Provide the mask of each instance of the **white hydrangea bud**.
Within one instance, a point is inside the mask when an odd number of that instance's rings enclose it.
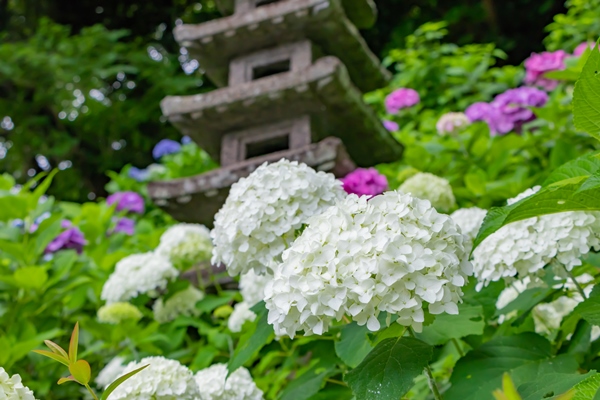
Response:
[[[140,310],[135,306],[126,302],[118,302],[112,303],[103,306],[97,311],[98,320],[103,323],[113,324],[116,325],[128,320],[139,321],[143,316]]]
[[[399,191],[412,194],[415,197],[431,202],[431,205],[441,212],[447,212],[456,206],[456,201],[451,186],[447,180],[429,173],[418,173],[407,179],[400,187]]]
[[[272,164],[263,164],[246,178],[242,178],[232,186],[226,202],[215,216],[215,226],[211,233],[214,244],[212,261],[214,265],[220,262],[225,264],[230,275],[234,276],[254,269],[258,274],[264,274],[271,263],[280,261],[281,254],[295,239],[296,233],[311,216],[318,214],[346,195],[341,184],[332,174],[316,171],[302,163],[282,160]]]
[[[16,374],[10,377],[4,368],[0,367],[0,399],[13,400],[36,400],[33,392],[27,387],[23,385],[20,375]]]
[[[228,327],[230,331],[236,333],[241,332],[243,326],[246,321],[254,321],[257,316],[254,312],[250,310],[251,305],[244,301],[235,305],[233,311],[230,315],[228,321]]]
[[[105,389],[111,384],[118,378],[123,375],[125,368],[124,362],[124,358],[120,357],[115,357],[99,372],[95,380],[96,384],[99,388]]]
[[[204,261],[210,260],[213,248],[210,236],[210,230],[203,225],[199,224],[181,223],[168,228],[160,238],[160,244],[154,252],[169,259],[176,268],[185,269]]]
[[[460,128],[470,125],[471,123],[469,119],[465,113],[459,112],[450,112],[441,116],[436,125],[437,130],[439,135],[453,134],[457,132]]]
[[[199,388],[201,400],[263,400],[263,393],[256,385],[247,369],[243,367],[239,368],[227,377],[227,368],[226,364],[215,364],[207,368],[196,373],[195,380]]]
[[[600,250],[600,213],[578,211],[552,214],[545,215],[511,223],[502,227],[484,240],[473,252],[473,260],[474,272],[479,282],[477,286],[478,290],[492,282],[505,278],[515,278],[522,279],[530,275],[534,280],[543,274],[543,269],[547,264],[556,267],[554,272],[559,275],[565,275],[565,270],[570,271],[575,267],[582,264],[580,258],[592,249]],[[512,204],[536,192],[540,187],[529,189],[507,203]]]
[[[186,367],[175,360],[167,359],[163,357],[148,357],[136,362],[131,362],[125,368],[122,374],[128,373],[145,365],[149,365],[148,367],[129,378],[116,389],[107,399],[110,400],[201,400],[198,386],[195,381],[193,373]]]
[[[380,312],[398,315],[397,323],[420,330],[424,319],[424,307],[434,314],[445,313],[457,314],[463,287],[472,271],[465,247],[465,238],[449,216],[437,212],[428,202],[400,192],[388,192],[368,200],[352,194],[320,215],[313,217],[302,234],[283,255],[283,261],[275,268],[273,280],[267,284],[265,291],[268,320],[277,335],[293,337],[297,331],[304,330],[306,334],[321,334],[327,331],[333,319],[339,320],[345,315],[351,316],[353,320],[373,331],[381,328],[377,318]]]
[[[268,282],[274,278],[271,274],[257,275],[252,269],[245,274],[241,275],[239,285],[240,291],[245,302],[252,306],[264,300],[264,290]]]
[[[201,311],[196,308],[196,303],[204,298],[204,293],[192,286],[191,286],[186,289],[178,292],[165,301],[161,297],[156,301],[153,306],[154,317],[157,322],[164,323],[172,321],[181,315],[188,316],[200,316]]]
[[[140,294],[147,293],[152,297],[156,297],[155,289],[165,289],[169,280],[175,279],[178,275],[178,270],[174,268],[170,261],[164,257],[153,253],[142,253],[128,256],[119,261],[116,265],[115,270],[104,284],[101,295],[102,300],[104,300],[108,303],[121,302],[127,301],[138,296]]]

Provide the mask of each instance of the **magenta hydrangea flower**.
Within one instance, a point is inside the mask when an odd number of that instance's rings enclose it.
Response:
[[[372,197],[382,193],[388,188],[388,183],[386,177],[378,172],[375,168],[367,168],[369,169],[358,168],[344,177],[341,181],[343,182],[343,187],[346,192],[350,194],[365,195]]]
[[[398,131],[399,130],[399,126],[397,122],[387,120],[383,120],[382,122],[384,127],[389,131],[392,132]]]
[[[133,219],[127,218],[124,217],[119,219],[110,234],[119,233],[119,232],[124,233],[127,235],[131,236],[134,234],[135,226],[135,222]]]
[[[111,195],[106,199],[107,204],[110,205],[117,203],[116,210],[120,211],[124,210],[136,213],[143,214],[145,207],[144,200],[138,193],[130,191],[123,192],[118,192]]]
[[[594,46],[594,42],[588,41],[590,42],[584,42],[578,45],[575,49],[573,53],[574,56],[580,56],[585,52],[588,47],[591,48],[595,47]]]
[[[566,68],[565,60],[569,55],[563,50],[559,50],[554,52],[532,53],[530,57],[525,62],[526,74],[525,79],[525,83],[529,85],[533,85],[541,87],[548,91],[555,89],[558,84],[557,80],[550,79],[543,77],[544,73],[552,71],[563,70]]]
[[[385,105],[386,109],[389,114],[397,114],[399,110],[404,108],[411,107],[419,103],[420,99],[419,94],[415,90],[408,88],[401,88],[394,91],[387,96],[385,100]]]
[[[82,232],[76,227],[72,227],[71,221],[63,220],[61,224],[62,228],[66,230],[61,233],[49,243],[45,250],[45,254],[52,254],[64,249],[75,249],[80,255],[83,250],[83,246],[87,244],[87,242]]]
[[[520,132],[523,124],[535,119],[535,114],[527,107],[542,107],[548,100],[548,95],[544,91],[531,87],[519,87],[521,88],[511,89],[499,95],[490,103],[479,102],[472,105],[464,112],[472,122],[477,121],[485,121],[489,126],[491,135],[502,135],[514,130]]]

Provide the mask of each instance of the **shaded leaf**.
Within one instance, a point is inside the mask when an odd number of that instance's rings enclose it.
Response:
[[[370,332],[366,326],[358,326],[356,322],[350,324],[345,326],[341,329],[341,335],[340,340],[335,343],[335,351],[339,358],[347,365],[353,368],[357,367],[373,348],[367,336],[369,332]]]
[[[600,326],[600,285],[596,285],[590,294],[589,298],[581,303],[575,308],[574,312],[580,315],[584,319],[593,325]]]
[[[440,345],[452,339],[458,339],[470,335],[482,335],[485,326],[485,322],[483,318],[483,310],[482,306],[463,305],[459,306],[459,314],[455,315],[445,314],[436,315],[432,324],[423,328],[423,332],[417,335],[418,338],[432,345]]]
[[[576,83],[573,96],[573,107],[574,121],[576,128],[581,129],[600,141],[600,39],[590,53],[581,73],[580,77]]]
[[[233,372],[250,360],[254,354],[258,352],[261,348],[271,341],[274,336],[274,332],[272,326],[267,321],[267,310],[263,301],[251,308],[257,315],[254,321],[250,324],[244,324],[245,331],[242,335],[228,364],[228,369],[229,373]]]

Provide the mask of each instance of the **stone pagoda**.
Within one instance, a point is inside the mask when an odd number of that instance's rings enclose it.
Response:
[[[357,29],[371,26],[375,22],[376,10],[372,0],[216,0],[225,17],[197,25],[180,25],[175,30],[175,38],[196,59],[209,78],[221,88],[205,94],[166,97],[161,104],[162,112],[184,134],[189,136],[221,164],[221,168],[190,177],[149,184],[149,194],[156,203],[178,220],[212,225],[214,215],[226,199],[230,186],[266,161],[275,162],[282,158],[303,162],[318,170],[330,171],[340,178],[357,167],[395,161],[401,156],[402,147],[383,126],[374,111],[362,101],[363,93],[384,86],[390,76],[369,49]]]

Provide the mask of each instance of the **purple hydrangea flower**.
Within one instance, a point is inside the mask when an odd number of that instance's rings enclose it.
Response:
[[[152,156],[153,154],[154,159],[158,160],[165,155],[172,154],[179,152],[181,148],[181,144],[180,143],[170,139],[163,139],[156,144],[152,151]]]
[[[124,192],[118,192],[111,195],[106,199],[107,204],[110,205],[117,203],[116,211],[120,211],[124,210],[136,213],[143,214],[145,209],[144,200],[138,193],[129,191]]]
[[[190,137],[186,135],[187,136],[183,136],[181,140],[181,143],[184,145],[191,143],[192,143],[192,141],[191,137]]]
[[[388,187],[388,183],[386,177],[378,172],[375,168],[364,169],[359,168],[345,176],[342,180],[344,189],[348,194],[366,195],[371,197],[383,193]]]
[[[471,106],[464,112],[471,121],[485,121],[488,125],[492,135],[502,135],[514,130],[520,132],[521,128],[524,123],[535,119],[535,114],[528,107],[542,107],[548,100],[548,96],[544,91],[531,87],[519,87],[521,88],[511,89],[499,95],[490,103],[476,103]]]
[[[135,221],[133,219],[127,218],[120,218],[116,223],[115,227],[114,228],[111,232],[111,234],[122,232],[123,233],[130,236],[134,234],[135,225]]]
[[[140,169],[136,167],[132,166],[131,166],[128,171],[128,176],[133,179],[139,182],[143,182],[147,180],[149,176],[149,171],[146,169]]]
[[[530,57],[525,62],[526,73],[525,80],[526,84],[538,86],[543,88],[548,91],[554,90],[558,84],[558,81],[544,77],[543,74],[550,71],[563,70],[566,68],[565,59],[569,56],[564,50],[559,50],[554,52],[532,53]]]
[[[51,254],[59,251],[65,249],[75,249],[77,253],[81,254],[83,250],[83,246],[87,244],[87,242],[82,232],[76,227],[71,227],[61,233],[54,239],[49,243],[45,250],[45,254]],[[63,228],[68,225],[71,226],[70,222],[66,220],[67,224],[63,220]]]
[[[588,47],[591,48],[595,47],[594,46],[594,42],[588,41],[590,42],[584,42],[578,45],[575,49],[573,53],[574,56],[580,56],[585,52]]]
[[[387,120],[383,120],[382,122],[384,127],[389,131],[392,132],[397,131],[399,130],[399,126],[396,122]]]
[[[394,91],[387,96],[385,100],[385,105],[386,109],[389,114],[397,114],[399,111],[401,109],[413,106],[419,103],[420,99],[419,94],[415,90],[408,88],[401,88]]]

